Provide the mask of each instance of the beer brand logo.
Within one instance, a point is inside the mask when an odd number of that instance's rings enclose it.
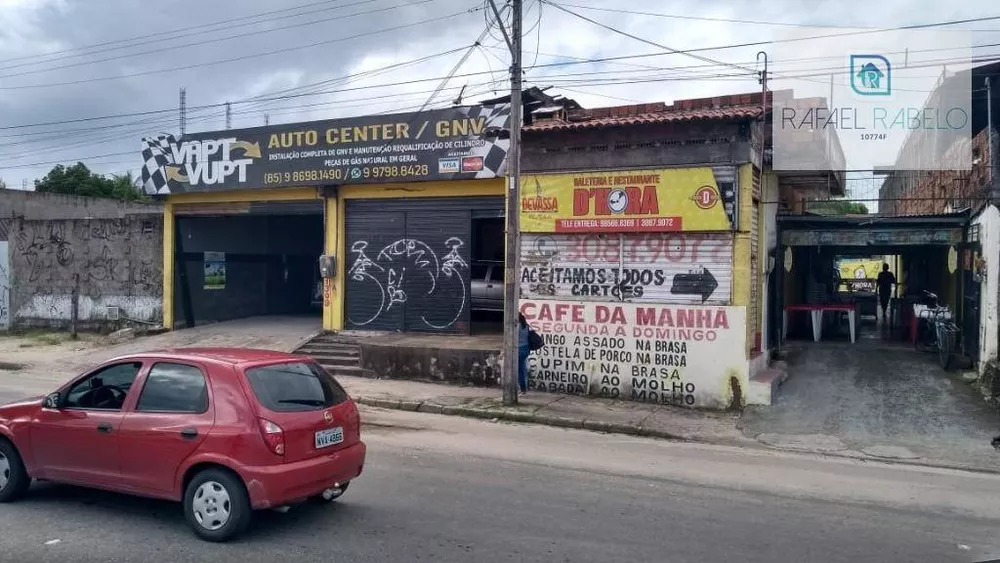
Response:
[[[558,212],[558,199],[555,197],[548,197],[536,196],[534,197],[524,197],[521,201],[521,210],[524,212],[532,212],[553,213]]]
[[[714,187],[705,185],[699,188],[691,198],[700,209],[707,210],[713,208],[719,201],[719,193]]]

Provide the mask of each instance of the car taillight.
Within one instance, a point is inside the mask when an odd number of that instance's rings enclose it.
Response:
[[[284,455],[285,449],[283,431],[281,427],[274,423],[261,417],[259,421],[260,432],[265,442],[271,451],[277,455]]]
[[[350,407],[348,415],[349,424],[355,431],[355,437],[360,438],[361,423],[360,420],[360,414],[355,403],[352,402],[350,403]]]

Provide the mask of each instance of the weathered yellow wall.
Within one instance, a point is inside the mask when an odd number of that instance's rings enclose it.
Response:
[[[171,194],[164,200],[163,242],[163,326],[172,330],[174,321],[174,294],[175,234],[175,205],[259,202],[274,201],[298,201],[320,198],[316,188],[293,188],[244,190],[224,192],[203,192]]]
[[[751,246],[758,241],[751,241],[751,215],[753,211],[753,175],[751,163],[740,166],[738,173],[739,199],[739,227],[735,235],[733,251],[733,305],[747,307],[747,336],[745,344],[748,357],[753,345],[753,338],[755,329],[749,321],[750,317],[749,310],[751,295],[751,275],[750,268]]]
[[[168,329],[173,329],[174,317],[173,297],[174,293],[174,263],[175,240],[173,204],[168,200],[164,205],[163,226],[163,261],[162,265],[163,279],[163,307],[162,311],[163,319],[163,326]]]

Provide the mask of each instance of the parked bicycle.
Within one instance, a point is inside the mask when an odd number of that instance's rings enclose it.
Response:
[[[939,306],[937,294],[924,290],[928,304],[918,315],[918,322],[927,321],[918,325],[918,335],[915,345],[918,350],[937,353],[939,362],[943,369],[948,370],[960,344],[961,330],[952,320],[952,316],[950,308],[946,306]]]

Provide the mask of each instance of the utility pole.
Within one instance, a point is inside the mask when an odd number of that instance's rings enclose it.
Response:
[[[225,102],[225,129],[227,130],[231,129],[231,106],[230,102]]]
[[[179,95],[179,130],[181,138],[185,135],[186,129],[187,108],[186,107],[186,88],[181,88]]]
[[[264,124],[265,126],[269,126],[269,114],[264,114]]]
[[[519,211],[520,165],[522,110],[522,20],[523,0],[511,0],[512,22],[509,36],[503,25],[503,19],[493,0],[488,0],[512,55],[511,74],[510,144],[508,153],[506,203],[505,264],[503,360],[502,369],[503,404],[507,406],[517,405],[518,400],[519,342],[520,248]]]

